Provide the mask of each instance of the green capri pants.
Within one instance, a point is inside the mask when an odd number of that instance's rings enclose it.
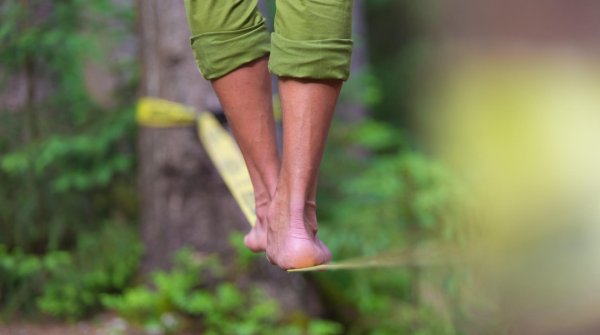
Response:
[[[188,21],[192,33],[191,44],[200,71],[205,78],[209,80],[221,77],[245,64],[269,54],[269,71],[280,77],[345,80],[349,77],[352,48],[352,14],[353,0],[276,0],[275,31],[269,37],[264,18],[259,11],[257,0],[185,0]]]

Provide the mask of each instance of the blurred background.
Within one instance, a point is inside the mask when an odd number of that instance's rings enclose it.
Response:
[[[242,235],[249,227],[201,145],[194,127],[151,128],[135,124],[135,107],[139,97],[150,96],[182,103],[200,111],[221,111],[210,85],[199,76],[192,54],[182,0],[1,0],[0,5],[0,334],[317,334],[600,334],[600,105],[600,2],[591,0],[531,0],[355,0],[355,45],[352,74],[343,91],[321,170],[319,197],[320,236],[331,248],[336,260],[364,257],[391,260],[399,266],[299,274],[284,273],[243,248]],[[276,1],[258,2],[269,22],[273,22]]]

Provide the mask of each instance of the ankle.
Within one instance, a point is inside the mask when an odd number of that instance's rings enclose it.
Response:
[[[310,217],[311,216],[316,215],[317,207],[317,205],[315,201],[313,200],[307,200],[305,203],[305,209],[304,207],[305,215]]]
[[[266,221],[268,213],[268,203],[267,205],[259,206],[260,205],[255,206],[255,214],[258,221],[263,223]]]
[[[304,228],[305,211],[305,207],[303,204],[295,203],[290,203],[288,208],[289,212],[288,211],[289,216],[290,228]]]
[[[255,192],[254,197],[255,212],[258,214],[260,212],[266,212],[272,199],[272,197],[269,192],[264,191],[260,191],[262,192]]]

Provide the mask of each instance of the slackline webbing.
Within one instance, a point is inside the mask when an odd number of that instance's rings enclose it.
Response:
[[[256,220],[254,209],[254,201],[252,184],[240,151],[232,136],[225,130],[211,113],[205,112],[198,115],[193,109],[178,103],[154,98],[141,98],[137,104],[136,121],[140,126],[165,128],[192,125],[196,123],[199,139],[220,175],[245,216],[249,224],[253,226]],[[444,263],[440,256],[446,254],[436,248],[428,248],[428,251],[409,249],[366,257],[362,257],[305,268],[288,270],[290,272],[298,272],[324,270],[341,270],[360,269],[378,267],[419,266],[437,265]]]

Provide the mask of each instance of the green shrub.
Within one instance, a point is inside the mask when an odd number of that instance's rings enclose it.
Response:
[[[320,236],[329,246],[337,259],[376,255],[380,253],[390,253],[399,257],[406,257],[405,250],[427,244],[459,243],[463,235],[458,204],[462,196],[460,189],[453,177],[441,164],[412,148],[403,132],[384,123],[367,120],[361,124],[349,126],[339,125],[333,128],[330,144],[324,160],[319,197]],[[454,273],[448,269],[434,269],[435,275],[429,276],[429,269],[412,266],[315,274],[330,302],[348,324],[348,334],[415,334],[448,335],[457,333],[445,307],[433,307],[422,298],[423,282],[432,281],[429,286],[445,297],[447,293],[443,283],[450,281]]]
[[[100,307],[100,295],[119,291],[125,288],[135,273],[141,256],[141,244],[135,230],[122,224],[108,223],[99,232],[82,234],[73,252],[53,251],[41,256],[29,254],[16,250],[9,252],[4,246],[0,248],[0,310],[6,318],[16,313],[29,314],[44,313],[61,318],[76,319],[87,315]]]
[[[254,286],[242,285],[232,281],[231,273],[220,265],[219,260],[216,256],[200,257],[187,247],[176,253],[174,267],[169,271],[157,271],[152,274],[152,289],[148,286],[140,286],[129,289],[120,295],[105,295],[102,301],[106,307],[116,310],[119,314],[136,323],[144,326],[146,330],[162,333],[174,333],[187,329],[201,330],[203,334],[286,334],[307,334],[316,335],[337,334],[341,333],[341,325],[330,321],[306,319],[302,322],[294,322],[283,314],[277,302],[267,296],[264,291]],[[211,278],[217,281],[217,285],[207,285],[202,278]]]
[[[0,313],[4,316],[10,316],[18,312],[22,314],[32,314],[35,310],[34,300],[42,294],[44,284],[49,278],[60,272],[62,268],[72,265],[72,258],[70,254],[62,251],[56,251],[48,253],[42,256],[27,254],[19,250],[13,250],[9,252],[4,245],[0,245]]]

